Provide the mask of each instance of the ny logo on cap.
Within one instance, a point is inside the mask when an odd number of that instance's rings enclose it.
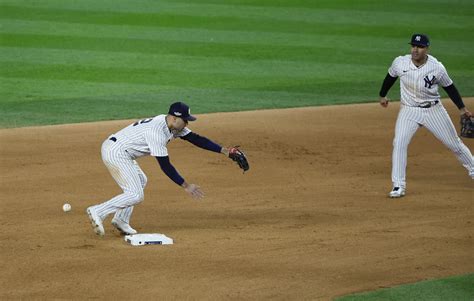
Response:
[[[174,113],[175,116],[179,116],[178,117],[183,115],[183,113],[176,111]],[[189,108],[188,111],[188,115],[191,115],[190,110]]]
[[[421,36],[416,36],[415,39],[416,41],[420,41],[421,40]]]

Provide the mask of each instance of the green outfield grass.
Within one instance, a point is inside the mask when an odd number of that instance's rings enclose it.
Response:
[[[384,289],[369,293],[357,294],[336,299],[336,301],[467,301],[474,300],[474,274],[469,274],[467,275],[459,276],[442,279],[421,282],[414,284],[404,285],[388,289]]]
[[[408,39],[414,31],[428,32],[432,39],[432,53],[444,63],[463,96],[474,95],[474,52],[474,2],[470,0],[403,1],[349,0],[319,1],[287,0],[222,0],[166,1],[144,0],[129,1],[115,0],[37,0],[0,0],[0,45],[1,51],[0,128],[143,117],[164,112],[171,101],[180,99],[190,104],[196,113],[323,105],[374,101],[386,72],[394,57],[408,52]],[[394,87],[388,96],[398,100],[398,88]]]

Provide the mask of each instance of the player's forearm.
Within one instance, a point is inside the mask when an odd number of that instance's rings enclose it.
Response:
[[[465,112],[465,106],[463,102],[462,98],[459,92],[453,83],[450,86],[444,87],[443,88],[446,92],[450,98],[457,107],[460,111],[461,109],[461,114],[464,114]]]
[[[181,138],[203,149],[219,153],[222,152],[223,147],[207,138],[199,135],[195,133],[192,132],[187,135]]]
[[[164,157],[156,157],[157,160],[163,172],[174,182],[178,185],[182,186],[185,182],[185,181],[180,175],[171,163],[168,156]]]
[[[385,97],[390,89],[396,81],[397,79],[397,77],[393,77],[389,75],[388,72],[382,84],[381,91],[380,89],[379,96],[381,97]]]

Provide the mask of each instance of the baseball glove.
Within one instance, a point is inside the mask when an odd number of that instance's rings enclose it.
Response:
[[[461,117],[461,131],[460,135],[461,137],[470,138],[474,138],[474,117],[470,117],[463,115]]]
[[[238,146],[236,146],[229,149],[229,158],[236,162],[239,166],[244,172],[248,170],[249,170],[249,164],[247,159],[244,153],[239,149],[238,150]]]

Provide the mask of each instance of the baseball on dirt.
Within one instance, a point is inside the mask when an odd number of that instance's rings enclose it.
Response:
[[[71,211],[72,208],[70,204],[66,203],[63,205],[63,210],[64,212],[68,212]]]

